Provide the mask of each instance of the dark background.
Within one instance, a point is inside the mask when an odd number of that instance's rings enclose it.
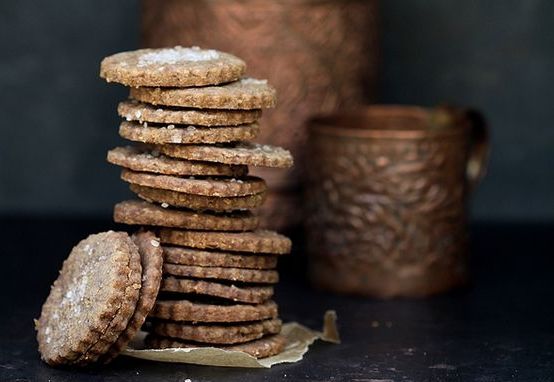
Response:
[[[551,125],[554,118],[554,2],[547,0],[448,1],[444,0],[386,0],[381,3],[383,52],[379,101],[430,105],[445,102],[478,107],[487,115],[492,129],[493,150],[489,174],[475,196],[473,206],[474,217],[480,220],[552,220],[554,216],[554,178],[552,174],[554,131]],[[106,84],[98,78],[99,61],[107,54],[137,48],[139,43],[139,3],[135,1],[79,1],[61,0],[53,2],[24,0],[0,2],[0,215],[67,215],[109,217],[113,204],[128,195],[127,186],[118,178],[118,170],[105,163],[105,151],[118,143],[116,105],[127,94],[123,87]]]

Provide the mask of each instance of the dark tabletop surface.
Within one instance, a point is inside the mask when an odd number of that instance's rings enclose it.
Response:
[[[280,266],[283,281],[277,290],[277,298],[284,321],[295,320],[319,330],[323,312],[331,307],[337,311],[343,344],[315,343],[300,363],[279,365],[268,370],[219,368],[179,364],[165,364],[120,357],[107,367],[85,370],[59,370],[48,367],[40,361],[34,336],[32,319],[36,317],[61,264],[75,243],[90,233],[113,228],[110,222],[73,219],[42,219],[0,218],[1,289],[2,305],[0,340],[0,380],[37,381],[186,381],[209,381],[213,380],[240,381],[308,380],[317,381],[546,381],[554,381],[554,257],[552,251],[554,243],[554,224],[510,224],[478,223],[472,225],[474,284],[466,290],[424,300],[404,300],[384,301],[338,296],[312,290],[303,281],[304,262],[301,254],[284,260]]]

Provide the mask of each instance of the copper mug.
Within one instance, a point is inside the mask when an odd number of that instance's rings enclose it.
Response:
[[[385,298],[426,296],[464,285],[468,280],[467,204],[469,192],[484,175],[488,153],[488,135],[484,120],[478,112],[444,107],[433,109],[410,106],[379,106],[375,105],[347,113],[317,117],[308,122],[310,131],[306,188],[306,221],[310,279],[315,286],[333,291]]]

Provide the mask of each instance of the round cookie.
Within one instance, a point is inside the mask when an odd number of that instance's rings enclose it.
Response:
[[[141,259],[142,271],[142,283],[139,296],[134,313],[128,323],[127,327],[119,336],[117,340],[109,349],[105,355],[100,358],[100,362],[108,363],[116,357],[122,351],[141,328],[147,316],[153,308],[161,284],[163,260],[163,255],[159,240],[152,232],[146,231],[141,231],[132,236],[133,242],[137,245]]]
[[[42,308],[40,318],[35,322],[41,358],[50,365],[74,364],[86,364],[98,354],[88,352],[105,339],[121,334],[115,330],[120,327],[125,328],[134,311],[139,295],[141,271],[140,256],[137,248],[126,233],[110,231],[89,236],[75,246],[64,263],[57,279],[54,283]]]
[[[161,154],[156,150],[149,150],[146,148],[128,146],[124,147],[117,147],[109,151],[107,155],[107,162],[136,171],[159,173],[167,175],[188,176],[195,176],[199,175],[206,176],[226,176],[239,177],[246,176],[248,172],[247,166],[234,166],[210,162],[190,161],[171,158]]]
[[[254,123],[235,126],[219,127],[202,127],[182,125],[166,125],[144,122],[143,123],[122,121],[119,128],[119,133],[122,138],[132,141],[153,144],[193,144],[204,143],[206,144],[231,142],[254,139],[260,133],[260,128],[258,124]]]
[[[219,267],[243,268],[252,269],[274,269],[277,265],[277,258],[276,256],[230,253],[214,251],[208,251],[182,247],[173,247],[163,246],[164,258],[167,263],[186,265],[212,267],[210,266]]]
[[[261,339],[241,344],[226,346],[216,346],[219,348],[230,351],[240,351],[249,354],[254,357],[259,358],[264,358],[281,353],[285,348],[287,342],[285,336],[278,334],[261,338]],[[166,337],[149,334],[145,340],[145,345],[149,348],[153,349],[184,348],[213,347],[213,345],[208,345],[182,341]]]
[[[244,78],[238,81],[219,86],[208,86],[200,88],[171,88],[149,87],[132,88],[130,92],[130,97],[136,100],[155,105],[160,105],[184,107],[203,109],[216,109],[247,110],[267,108],[271,108],[275,106],[276,98],[276,90],[268,84],[266,80],[261,80],[250,78]]]
[[[246,65],[242,60],[230,54],[213,50],[206,50],[195,47],[185,47],[177,46],[173,48],[145,49],[118,53],[107,57],[102,60],[100,70],[100,76],[108,82],[116,82],[130,87],[151,86],[184,87],[214,85],[237,80],[245,73]]]
[[[201,343],[222,344],[233,344],[249,342],[263,337],[264,335],[280,333],[282,325],[281,319],[269,319],[247,324],[229,325],[194,325],[181,323],[165,322],[156,322],[153,326],[153,332],[161,336],[169,337],[187,341],[192,341]]]
[[[113,217],[115,222],[132,225],[155,226],[203,230],[230,231],[246,231],[256,229],[258,225],[258,217],[254,215],[249,211],[244,211],[227,214],[216,214],[202,213],[184,210],[178,210],[167,207],[163,207],[139,200],[126,200],[115,205]]]
[[[250,110],[226,110],[192,109],[168,107],[159,108],[149,104],[130,99],[119,103],[118,108],[118,114],[127,121],[152,122],[168,124],[177,124],[207,126],[233,126],[247,124],[255,122],[261,118],[262,113],[260,109]]]
[[[188,194],[184,193],[141,186],[135,184],[131,184],[129,189],[142,199],[151,202],[165,203],[172,206],[179,207],[188,208],[193,210],[221,212],[227,212],[248,209],[252,209],[260,207],[265,199],[266,194],[265,192],[253,195],[238,197],[216,197]]]
[[[164,263],[163,270],[165,275],[166,274],[177,276],[204,279],[210,279],[236,281],[248,283],[274,284],[278,282],[279,278],[278,272],[273,270],[264,270],[237,268],[192,266],[186,265]]]
[[[272,286],[242,286],[238,287],[234,285],[229,285],[217,282],[173,277],[169,276],[164,278],[162,282],[161,290],[167,292],[203,295],[217,297],[239,302],[254,304],[262,303],[270,299],[273,295],[274,291]]]
[[[240,142],[235,144],[221,145],[178,145],[170,144],[157,146],[157,149],[164,154],[171,157],[197,161],[203,161],[237,165],[245,165],[265,167],[288,168],[293,165],[293,159],[291,153],[283,148],[267,145],[263,145],[251,142]]]
[[[257,230],[250,232],[242,232],[238,233],[226,232],[191,231],[168,229],[165,228],[160,230],[160,238],[162,242],[177,245],[196,248],[235,251],[257,253],[284,254],[290,253],[292,244],[290,239],[273,231],[263,230]]]
[[[211,178],[199,179],[192,177],[181,177],[159,174],[153,174],[141,172],[135,172],[124,168],[121,173],[121,179],[129,183],[147,187],[174,191],[183,193],[215,197],[235,197],[259,194],[266,191],[267,187],[265,181],[261,178],[249,176],[242,179],[229,178],[209,179]]]
[[[246,305],[242,304],[230,305],[218,305],[192,302],[187,300],[158,300],[150,315],[151,317],[174,321],[199,322],[233,322],[256,321],[272,318],[276,318],[278,314],[277,303],[270,301],[256,305]]]

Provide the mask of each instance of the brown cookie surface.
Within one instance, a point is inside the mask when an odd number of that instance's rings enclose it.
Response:
[[[160,234],[161,242],[177,245],[196,248],[225,250],[257,253],[286,254],[290,253],[292,244],[290,239],[273,231],[263,230],[258,230],[251,232],[242,232],[238,233],[224,232],[190,231],[169,229],[161,229]]]
[[[210,145],[179,145],[169,144],[156,146],[159,151],[168,156],[176,158],[198,161],[204,161],[235,165],[246,165],[264,167],[287,168],[293,166],[293,159],[291,153],[283,148],[267,145],[263,145],[251,142],[241,142],[236,144],[220,145],[216,146]]]
[[[261,110],[226,110],[206,109],[178,108],[165,106],[162,108],[134,100],[127,100],[119,103],[118,108],[118,112],[121,117],[128,121],[149,122],[154,122],[168,124],[178,124],[208,126],[233,126],[247,124],[255,122],[260,118],[262,114]]]
[[[210,162],[191,161],[172,158],[162,155],[156,150],[149,150],[145,148],[127,146],[125,147],[117,147],[109,151],[107,155],[107,162],[136,171],[158,173],[167,175],[190,176],[226,176],[239,177],[247,175],[248,171],[247,166],[233,166]]]
[[[215,267],[211,266],[207,267],[164,263],[163,269],[165,274],[183,277],[236,281],[253,283],[272,284],[277,283],[279,279],[278,272],[273,270],[265,270],[238,268]]]
[[[243,286],[229,285],[212,281],[199,280],[193,279],[179,278],[168,276],[163,279],[161,289],[162,291],[178,293],[203,295],[217,297],[239,302],[254,304],[262,303],[270,299],[273,295],[274,291],[272,286]]]
[[[193,302],[186,300],[158,300],[150,315],[151,317],[175,321],[198,322],[233,322],[256,321],[272,318],[276,318],[278,314],[277,304],[273,301],[269,301],[262,304],[252,305],[237,304],[235,305],[218,305]]]
[[[192,341],[201,343],[222,344],[233,344],[249,342],[263,337],[264,335],[280,333],[282,325],[281,319],[269,319],[267,320],[245,324],[223,325],[198,325],[169,322],[156,322],[153,326],[153,332],[161,336],[169,337],[187,341]]]
[[[139,297],[133,315],[129,321],[125,330],[120,334],[115,343],[113,343],[105,355],[100,358],[101,362],[107,363],[114,359],[127,345],[140,329],[154,305],[160,287],[162,275],[163,255],[159,240],[151,231],[141,231],[132,236],[133,242],[137,245],[141,259],[142,271],[142,282]]]
[[[257,208],[262,205],[265,198],[265,192],[258,194],[239,197],[217,197],[197,195],[190,194],[173,191],[141,186],[135,184],[131,184],[130,189],[141,198],[149,202],[165,203],[172,206],[187,208],[194,210],[221,212],[226,212],[247,209],[252,209]]]
[[[259,134],[260,130],[258,123],[254,123],[235,126],[204,127],[168,124],[170,125],[142,122],[144,123],[123,121],[120,125],[119,129],[119,133],[122,138],[132,141],[153,144],[193,144],[202,143],[206,144],[231,142],[254,139]]]
[[[214,214],[197,212],[185,210],[179,210],[168,207],[155,205],[144,201],[136,200],[126,200],[115,205],[113,217],[115,222],[132,225],[156,226],[203,230],[230,231],[246,231],[254,229],[258,226],[258,218],[249,211],[244,211],[226,214]]]
[[[132,171],[124,168],[121,173],[121,179],[129,183],[147,187],[169,190],[189,194],[216,197],[234,197],[258,194],[266,191],[267,187],[265,181],[259,177],[248,176],[241,179],[231,178],[208,178],[180,177],[176,176]]]
[[[258,358],[264,358],[278,354],[284,350],[287,342],[285,337],[279,333],[246,343],[227,346],[216,346],[219,348],[231,351],[239,351],[244,352]],[[148,335],[145,340],[145,345],[149,348],[155,349],[178,348],[192,348],[212,346],[214,345],[208,345],[183,341],[167,337],[164,337],[156,335]]]
[[[269,85],[266,80],[261,80],[250,78],[245,78],[238,81],[219,86],[208,86],[200,88],[171,88],[149,87],[132,88],[130,93],[131,98],[154,105],[161,105],[185,107],[204,109],[215,109],[248,110],[274,107],[276,99],[276,92],[274,88]]]
[[[245,71],[246,67],[245,62],[230,54],[213,50],[207,50],[196,47],[191,48],[177,46],[173,48],[145,49],[118,53],[104,58],[101,63],[100,76],[108,82],[115,82],[134,87],[145,86],[154,86],[183,87],[212,85],[234,81],[240,78]]]
[[[175,264],[199,266],[231,267],[238,268],[261,269],[274,269],[277,264],[277,256],[246,254],[202,250],[191,248],[163,246],[164,258],[167,263]]]
[[[126,233],[110,231],[89,236],[74,247],[63,265],[58,278],[54,283],[47,299],[43,305],[40,318],[36,321],[37,337],[42,360],[52,365],[83,363],[88,361],[78,360],[100,341],[115,334],[110,328],[126,325],[133,313],[139,294],[133,295],[132,290],[138,291],[140,287],[140,256],[137,248]],[[138,260],[138,272],[136,265]]]

